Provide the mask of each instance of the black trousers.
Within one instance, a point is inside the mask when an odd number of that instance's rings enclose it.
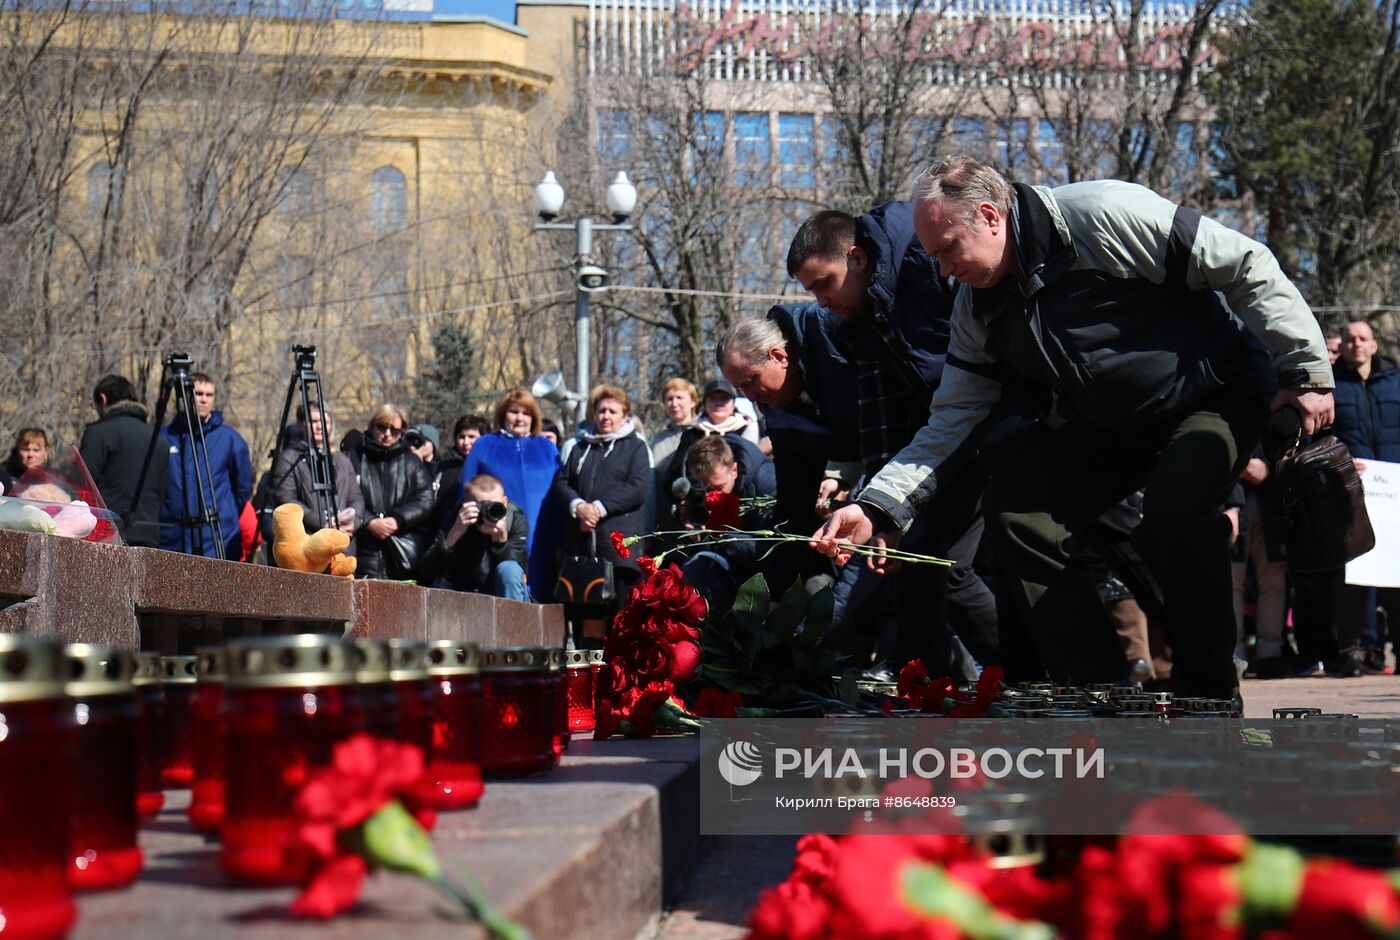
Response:
[[[1194,410],[1173,419],[1111,433],[1072,423],[1050,430],[996,472],[984,498],[988,537],[1008,583],[1006,587],[1052,678],[1067,683],[1114,681],[1124,676],[1126,662],[1092,579],[1071,565],[1065,544],[1072,533],[1090,528],[1105,511],[1138,489],[1143,489],[1143,516],[1130,541],[1160,591],[1167,638],[1174,651],[1173,687],[1179,694],[1230,698],[1238,685],[1232,658],[1235,634],[1229,549],[1230,527],[1221,506],[1254,449],[1268,409],[1262,394],[1226,389]]]
[[[923,565],[902,565],[894,575],[899,621],[892,664],[896,670],[912,659],[922,659],[933,675],[951,675],[954,660],[952,638],[954,633],[972,655],[983,666],[1001,664],[997,632],[997,603],[991,588],[972,567],[984,534],[981,498],[987,479],[982,469],[971,466],[958,475],[951,485],[938,492],[900,548],[954,560],[953,568],[933,568]]]

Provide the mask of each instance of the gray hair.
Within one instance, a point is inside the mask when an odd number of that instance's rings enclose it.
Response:
[[[766,361],[770,350],[776,347],[786,347],[786,340],[779,326],[771,320],[751,317],[739,320],[728,328],[720,338],[716,348],[716,362],[722,370],[726,359],[735,354],[745,366],[756,367]]]
[[[938,161],[924,169],[915,180],[913,194],[916,207],[924,203],[940,199],[946,200],[950,212],[970,221],[975,217],[977,206],[983,203],[995,205],[1004,218],[1010,214],[1013,195],[1010,185],[999,172],[965,155],[955,154]]]

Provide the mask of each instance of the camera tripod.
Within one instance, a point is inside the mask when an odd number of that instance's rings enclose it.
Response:
[[[319,528],[335,528],[338,523],[338,500],[334,464],[329,442],[329,431],[323,399],[321,378],[315,367],[317,351],[315,346],[294,345],[292,349],[295,365],[288,387],[277,429],[278,433],[269,455],[275,470],[283,431],[287,424],[293,400],[299,393],[304,436],[308,449],[303,459],[307,461],[312,483],[312,506]],[[261,505],[256,507],[259,519],[266,515],[268,500],[281,482],[282,478],[271,480],[261,491]],[[321,433],[321,443],[317,444],[315,435],[311,433],[310,422],[314,410]],[[294,472],[298,461],[294,461],[284,470],[283,477]]]
[[[172,394],[178,395],[177,408],[185,417],[189,436],[199,510],[197,520],[186,519],[176,523],[193,528],[192,545],[197,553],[204,554],[202,542],[207,528],[213,535],[215,558],[226,559],[224,537],[217,509],[213,480],[203,425],[194,402],[191,376],[192,359],[186,353],[168,353],[163,361],[160,395],[154,412],[152,432],[131,505],[124,519],[124,526],[129,528],[132,514],[139,504]],[[180,471],[184,474],[185,462],[181,454]],[[186,504],[188,506],[188,487],[184,487]]]

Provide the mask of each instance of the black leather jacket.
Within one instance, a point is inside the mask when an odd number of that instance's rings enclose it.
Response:
[[[432,533],[428,531],[433,503],[430,471],[417,456],[408,451],[402,439],[386,449],[367,437],[361,445],[357,470],[366,509],[356,537],[358,563],[357,577],[406,579],[413,577],[420,555],[431,541]],[[399,521],[399,531],[389,539],[380,540],[365,530],[369,520],[391,516]]]

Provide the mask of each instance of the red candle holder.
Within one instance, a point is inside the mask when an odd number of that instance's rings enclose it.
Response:
[[[591,731],[595,726],[594,698],[596,685],[596,671],[593,667],[592,653],[602,651],[580,650],[569,650],[566,656],[566,699],[568,728],[572,731]]]
[[[164,697],[164,714],[159,748],[162,759],[161,779],[164,786],[181,788],[190,787],[193,779],[193,723],[192,706],[196,691],[196,656],[169,656],[160,659]]]
[[[366,712],[366,730],[377,737],[392,739],[396,738],[399,722],[399,709],[397,692],[392,683],[390,665],[390,649],[388,640],[370,638],[355,638],[350,641],[350,653],[355,678]]]
[[[0,634],[0,795],[0,917],[4,937],[25,940],[55,940],[65,935],[77,915],[67,877],[68,853],[63,834],[69,822],[76,742],[73,708],[64,695],[63,680],[65,662],[60,644],[15,634]]]
[[[547,654],[551,683],[550,690],[553,721],[552,747],[554,764],[558,765],[571,740],[571,733],[569,728],[568,685],[568,675],[566,667],[566,651],[562,648],[549,648]]]
[[[482,684],[479,669],[479,652],[474,645],[445,640],[429,642],[427,653],[427,666],[432,697],[432,727],[428,771],[433,783],[432,807],[444,810],[465,809],[477,805],[484,791],[480,753]]]
[[[483,683],[481,766],[489,774],[526,774],[548,770],[555,762],[554,744],[555,718],[547,649],[543,647],[509,647],[482,650],[481,667]]]
[[[135,881],[144,860],[137,843],[137,744],[139,712],[132,680],[136,667],[135,655],[127,649],[89,644],[69,644],[65,649],[67,676],[65,691],[71,702],[77,729],[77,759],[75,763],[72,810],[69,817],[69,884],[77,890],[97,890],[121,887]]]
[[[201,647],[196,654],[196,684],[191,709],[191,764],[192,768],[191,799],[188,814],[192,828],[201,832],[218,832],[224,818],[224,739],[222,714],[225,682],[223,647]]]
[[[136,671],[132,678],[139,711],[137,727],[137,787],[136,802],[138,814],[142,819],[153,818],[163,806],[162,775],[163,756],[162,745],[165,710],[165,701],[159,652],[137,652],[136,657]]]
[[[435,783],[426,767],[431,755],[433,695],[427,668],[427,644],[421,641],[391,638],[388,642],[390,661],[390,679],[396,695],[398,722],[395,737],[398,741],[416,746],[423,755],[425,767],[424,774],[405,794],[410,807],[434,807],[437,794]]]
[[[308,634],[231,641],[226,648],[224,725],[225,743],[225,808],[219,864],[233,881],[252,884],[299,884],[305,882],[315,870],[316,856],[297,838],[299,818],[293,804],[300,789],[318,769],[331,765],[335,745],[364,728],[363,701],[354,683],[350,646],[335,636]]]

